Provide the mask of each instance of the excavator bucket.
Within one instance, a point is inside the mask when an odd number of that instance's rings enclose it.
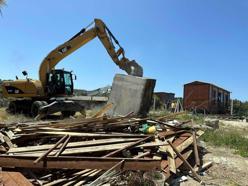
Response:
[[[125,65],[123,69],[124,70],[130,75],[135,76],[142,77],[143,75],[143,68],[134,60],[130,61],[126,61],[125,64]]]

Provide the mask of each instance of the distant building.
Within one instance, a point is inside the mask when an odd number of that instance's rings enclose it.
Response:
[[[169,109],[171,106],[172,101],[175,99],[175,95],[174,93],[160,92],[156,92],[154,93],[159,99],[160,103],[162,103],[164,108]]]
[[[192,110],[210,113],[215,114],[220,114],[227,113],[229,109],[230,101],[230,91],[228,91],[224,89],[210,83],[203,82],[197,81],[195,81],[184,85],[184,96],[183,103],[184,109],[188,110]]]

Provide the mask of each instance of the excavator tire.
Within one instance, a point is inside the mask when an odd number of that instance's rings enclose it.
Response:
[[[17,106],[15,102],[13,101],[9,103],[7,111],[8,112],[12,114],[16,114],[17,110]]]
[[[49,104],[45,101],[41,101],[42,105],[42,107],[47,105]]]
[[[42,101],[36,101],[32,103],[31,109],[31,113],[32,117],[36,117],[38,114],[40,109],[43,105]]]
[[[74,116],[76,112],[74,111],[61,111],[61,113],[63,117],[63,118],[67,118],[71,116]]]

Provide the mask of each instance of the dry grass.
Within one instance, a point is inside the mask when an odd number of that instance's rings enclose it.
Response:
[[[237,154],[238,154],[244,157],[248,157],[248,138],[244,136],[243,132],[239,131],[232,127],[232,128],[227,129],[221,128],[217,130],[213,131],[207,130],[202,137],[203,140],[213,145],[218,147],[219,146],[227,147],[235,150]]]
[[[0,122],[9,123],[24,122],[29,121],[34,119],[30,118],[29,118],[21,114],[12,115],[6,112],[6,108],[0,108]]]

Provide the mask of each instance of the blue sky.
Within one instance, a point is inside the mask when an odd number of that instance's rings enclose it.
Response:
[[[127,0],[123,1],[109,0],[93,0],[89,1],[81,0],[66,1],[60,0],[42,0],[37,1],[25,0],[20,1],[8,0],[7,5],[2,11],[3,15],[0,19],[0,79],[14,79],[15,75],[22,77],[21,73],[24,69],[28,71],[30,77],[37,79],[39,66],[43,58],[53,49],[68,39],[91,22],[95,18],[101,18],[111,30],[125,50],[127,58],[134,59],[144,67],[144,76],[157,79],[156,91],[175,92],[178,97],[183,95],[183,84],[196,80],[204,81],[216,84],[231,91],[233,98],[248,100],[248,79],[247,75],[248,65],[248,0],[242,0],[141,0]],[[115,73],[124,73],[111,60],[100,42],[97,38],[63,60],[57,67],[72,70],[77,74],[76,88],[93,89],[111,84]]]

